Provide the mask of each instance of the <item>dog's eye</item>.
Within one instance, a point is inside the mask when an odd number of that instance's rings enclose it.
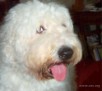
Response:
[[[41,34],[46,30],[45,27],[41,25],[37,31],[36,32],[36,33]]]
[[[63,27],[67,27],[66,24],[63,23],[62,25]]]

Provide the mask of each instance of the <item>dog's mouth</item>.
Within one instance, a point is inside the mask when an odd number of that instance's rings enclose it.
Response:
[[[67,64],[69,63],[65,63],[62,62],[58,63],[52,63],[48,66],[42,68],[42,72],[41,72],[43,77],[46,79],[54,79],[58,81],[62,81],[65,80],[67,71]]]
[[[49,72],[55,80],[60,81],[61,81],[65,80],[66,76],[67,70],[66,64],[62,63],[57,63],[50,65],[48,69]]]

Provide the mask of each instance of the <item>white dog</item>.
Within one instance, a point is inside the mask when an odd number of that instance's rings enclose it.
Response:
[[[0,43],[0,91],[75,91],[75,82],[74,65],[80,61],[82,55],[82,51],[80,43],[76,35],[73,30],[73,25],[68,10],[63,6],[52,3],[45,3],[38,1],[32,1],[34,2],[29,2],[22,4],[20,4],[11,9],[5,19],[5,23],[1,26],[0,32],[0,38],[1,36]]]

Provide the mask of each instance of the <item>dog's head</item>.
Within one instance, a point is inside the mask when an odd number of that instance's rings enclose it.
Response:
[[[6,32],[8,32],[6,36],[7,40],[6,51],[7,56],[8,56],[13,60],[17,60],[15,61],[21,65],[18,66],[22,66],[22,65],[28,68],[29,72],[36,76],[37,78],[42,79],[49,79],[54,78],[57,80],[62,80],[65,78],[66,74],[66,66],[71,63],[74,65],[80,61],[82,55],[82,51],[80,43],[76,35],[73,30],[73,26],[68,10],[62,6],[57,5],[52,3],[50,4],[44,4],[40,2],[30,2],[28,3],[19,5],[10,10],[10,12],[7,16],[6,22],[7,22],[4,27],[6,26]]]

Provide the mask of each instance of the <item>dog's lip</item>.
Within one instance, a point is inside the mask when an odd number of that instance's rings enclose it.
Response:
[[[67,66],[69,63],[70,62],[65,61],[67,62],[65,62],[61,61],[63,62],[58,62],[52,63],[48,66],[48,70],[51,66],[62,64],[63,64]]]

